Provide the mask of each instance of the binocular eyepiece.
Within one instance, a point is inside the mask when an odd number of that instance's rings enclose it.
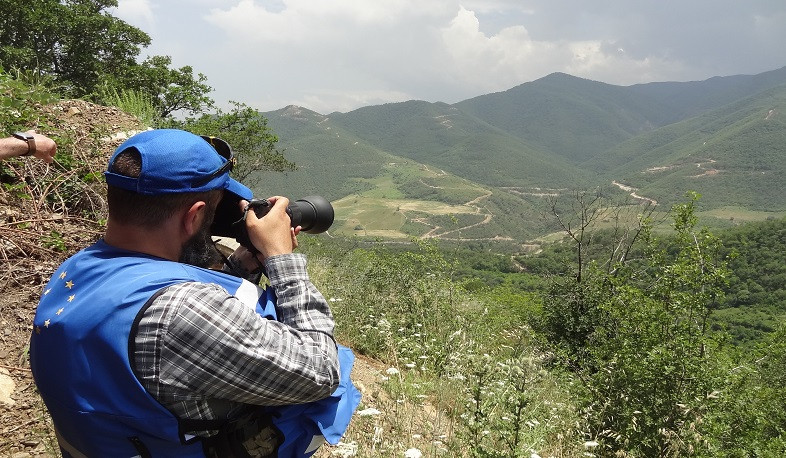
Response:
[[[301,226],[301,230],[308,233],[315,234],[327,231],[334,222],[334,209],[328,200],[321,196],[308,196],[291,202],[286,210],[291,220],[291,227]],[[232,237],[236,239],[242,246],[255,251],[247,232],[245,222],[246,213],[240,213],[238,201],[225,198],[219,203],[211,230],[212,235]],[[263,217],[271,209],[271,204],[265,199],[253,199],[249,204],[246,211],[254,211],[257,217]]]

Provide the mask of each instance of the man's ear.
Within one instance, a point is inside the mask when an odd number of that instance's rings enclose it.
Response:
[[[182,218],[182,227],[185,235],[189,238],[198,232],[202,226],[203,221],[205,217],[207,206],[206,202],[201,200],[193,203],[184,214]]]

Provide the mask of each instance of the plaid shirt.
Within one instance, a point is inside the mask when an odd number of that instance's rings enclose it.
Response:
[[[132,363],[138,377],[148,392],[181,419],[210,420],[224,417],[229,410],[242,404],[265,405],[269,406],[304,403],[325,398],[338,386],[339,374],[336,343],[333,337],[334,322],[327,303],[321,294],[310,281],[306,269],[306,257],[302,254],[272,256],[264,262],[269,281],[276,294],[278,321],[265,319],[217,285],[193,282],[172,285],[161,292],[143,314],[135,335],[136,352]]]

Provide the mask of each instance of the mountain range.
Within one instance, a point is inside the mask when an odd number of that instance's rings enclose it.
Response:
[[[535,220],[547,199],[579,190],[599,190],[605,193],[634,193],[666,210],[691,190],[702,194],[701,209],[717,221],[759,219],[786,213],[786,186],[782,186],[786,166],[786,67],[760,74],[715,77],[702,81],[653,83],[617,86],[558,73],[496,93],[483,95],[452,104],[414,100],[360,108],[347,113],[336,112],[323,115],[295,105],[264,113],[286,156],[298,164],[299,170],[287,174],[259,173],[249,183],[258,193],[297,196],[320,193],[333,201],[344,232],[369,235],[369,228],[382,225],[371,236],[439,236],[448,232],[460,238],[491,238],[521,241],[549,232],[549,224]],[[449,229],[445,214],[461,215],[457,228]],[[396,210],[389,215],[363,208],[369,206]],[[423,203],[417,211],[409,209],[415,201]],[[353,210],[344,216],[339,209]]]

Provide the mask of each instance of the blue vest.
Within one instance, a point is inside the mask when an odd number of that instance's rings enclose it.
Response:
[[[101,240],[65,261],[57,270],[45,288],[36,312],[30,347],[31,367],[36,384],[51,415],[62,448],[71,455],[102,456],[135,456],[140,454],[140,444],[154,456],[204,457],[201,438],[188,436],[176,417],[145,390],[133,373],[129,352],[132,328],[141,315],[142,308],[157,291],[174,284],[193,281],[218,284],[266,318],[276,319],[274,293],[271,288],[264,290],[245,280],[226,274],[113,248]],[[349,378],[354,357],[348,348],[339,346],[341,381],[339,388],[328,398],[308,404],[270,408],[274,423],[285,437],[279,449],[279,456],[311,456],[320,442],[320,435],[332,445],[338,442],[360,400],[360,395]]]

